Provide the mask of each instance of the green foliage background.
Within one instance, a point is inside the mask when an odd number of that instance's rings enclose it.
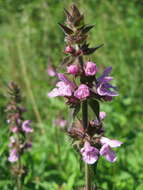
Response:
[[[71,190],[80,187],[84,184],[84,178],[80,164],[80,159],[74,150],[72,149],[70,140],[57,128],[51,123],[57,115],[61,113],[66,117],[68,116],[68,111],[64,103],[63,99],[48,99],[47,93],[54,85],[54,79],[49,78],[46,71],[47,66],[50,61],[56,66],[60,64],[63,57],[64,41],[64,35],[56,23],[63,22],[64,18],[63,8],[69,6],[72,1],[68,0],[0,0],[0,37],[1,41],[0,46],[0,114],[0,125],[1,129],[0,136],[0,189],[4,190],[15,189],[15,185],[10,174],[10,164],[7,160],[8,152],[8,127],[4,110],[7,102],[6,95],[6,87],[9,81],[13,80],[19,84],[22,88],[24,103],[28,107],[28,112],[24,117],[33,120],[34,135],[32,151],[25,155],[25,163],[29,169],[28,177],[26,177],[24,190]],[[119,88],[120,96],[110,103],[103,104],[101,109],[107,111],[107,117],[105,120],[106,133],[109,137],[119,139],[125,143],[117,152],[118,156],[118,161],[113,164],[107,162],[104,158],[100,159],[97,170],[96,182],[102,190],[143,190],[143,116],[142,102],[143,82],[143,53],[143,16],[142,11],[143,5],[141,0],[128,0],[124,1],[114,0],[76,0],[78,6],[85,14],[86,23],[95,24],[95,28],[91,30],[89,40],[92,45],[96,45],[104,43],[104,47],[97,51],[92,57],[99,67],[106,66],[113,66],[113,71],[112,75],[116,78],[115,82]]]

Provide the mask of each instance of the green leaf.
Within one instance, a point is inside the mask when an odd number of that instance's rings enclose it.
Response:
[[[96,116],[98,120],[100,120],[99,115],[100,110],[100,106],[98,101],[94,99],[90,99],[89,102],[89,104]]]
[[[73,108],[72,113],[73,118],[75,118],[78,113],[79,113],[81,105],[80,107],[80,104],[77,104],[76,107]]]

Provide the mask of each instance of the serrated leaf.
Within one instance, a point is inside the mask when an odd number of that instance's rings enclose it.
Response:
[[[71,29],[64,25],[59,23],[60,26],[64,32],[65,33],[69,35],[74,33],[73,32]]]
[[[94,99],[90,99],[89,102],[89,104],[96,116],[99,121],[100,121],[99,114],[100,110],[100,106],[98,101]]]

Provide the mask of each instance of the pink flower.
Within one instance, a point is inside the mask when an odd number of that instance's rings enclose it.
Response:
[[[100,150],[100,155],[104,156],[107,160],[111,162],[115,162],[117,159],[116,154],[115,156],[115,152],[110,148],[113,148],[121,146],[122,142],[116,140],[112,140],[105,137],[101,137],[100,141],[102,145],[102,146]]]
[[[79,66],[75,64],[73,64],[67,67],[67,72],[71,74],[75,75],[79,73]]]
[[[84,84],[81,84],[78,88],[74,93],[74,96],[79,99],[82,100],[86,99],[90,94],[90,92],[88,86]]]
[[[12,149],[10,152],[10,154],[8,158],[8,159],[10,162],[14,162],[18,161],[18,159],[19,157],[16,149]]]
[[[82,155],[84,161],[88,164],[94,164],[98,159],[99,153],[98,149],[90,145],[90,143],[86,141],[84,144],[84,146],[80,151]]]
[[[29,133],[33,132],[33,130],[30,125],[31,121],[29,120],[25,120],[22,124],[22,128],[24,132]]]
[[[65,96],[71,96],[73,91],[73,90],[70,85],[69,85],[62,81],[61,81],[57,83],[56,86],[58,88],[54,88],[50,93],[48,93],[49,98],[50,97]]]
[[[69,80],[66,76],[62,74],[58,74],[58,77],[60,81],[56,84],[56,87],[58,88],[55,88],[49,93],[48,94],[49,97],[66,96],[68,97],[72,96],[72,92],[73,93],[76,86],[74,83]]]
[[[88,76],[94,76],[98,70],[97,71],[97,67],[95,63],[91,62],[87,62],[85,65],[84,72],[85,70],[85,75]]]

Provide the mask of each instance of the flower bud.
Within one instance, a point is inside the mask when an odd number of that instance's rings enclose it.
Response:
[[[87,76],[91,76],[95,75],[97,71],[97,67],[95,63],[91,62],[87,62],[85,65],[84,69],[86,77]]]
[[[67,67],[67,71],[70,75],[71,74],[75,75],[79,73],[79,66],[74,64],[71,65]]]
[[[75,50],[73,47],[69,46],[68,45],[65,49],[65,53],[69,54],[67,53],[73,53]]]

